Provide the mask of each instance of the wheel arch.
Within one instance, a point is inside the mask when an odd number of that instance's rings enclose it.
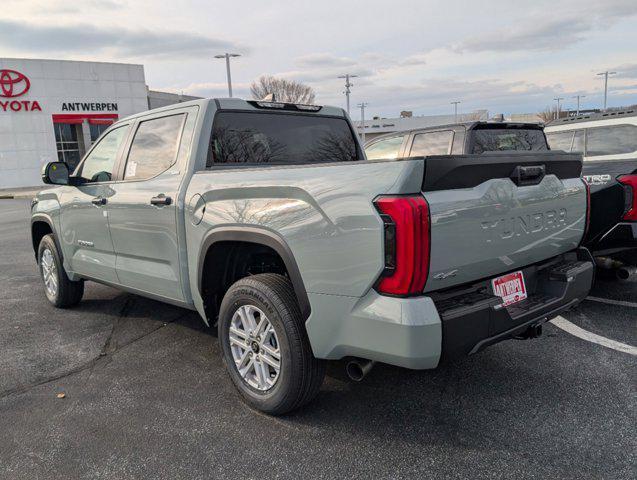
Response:
[[[236,227],[223,227],[212,230],[205,236],[199,251],[197,277],[197,285],[199,294],[203,296],[203,280],[205,264],[208,252],[217,242],[241,242],[264,246],[274,250],[281,258],[291,281],[304,321],[308,318],[311,312],[309,300],[300,272],[292,251],[284,239],[279,235],[263,228],[234,226]]]
[[[63,261],[63,253],[51,218],[43,214],[34,214],[31,219],[31,236],[34,253],[37,261],[39,245],[43,237],[48,234],[53,234],[53,238],[57,248],[59,256]]]

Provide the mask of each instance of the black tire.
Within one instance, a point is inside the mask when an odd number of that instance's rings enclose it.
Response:
[[[60,253],[58,249],[52,233],[44,236],[40,242],[38,250],[38,266],[41,276],[44,282],[44,277],[43,256],[47,250],[51,252],[52,256],[52,260],[55,266],[55,270],[54,274],[57,281],[57,288],[55,293],[50,293],[45,284],[45,294],[48,300],[57,308],[67,308],[76,305],[81,301],[84,291],[84,280],[75,281],[71,281],[68,277],[64,269]]]
[[[319,392],[325,373],[326,361],[317,359],[313,356],[298,303],[290,281],[282,275],[266,273],[243,278],[232,285],[226,293],[220,308],[218,333],[221,344],[222,356],[231,379],[243,398],[251,407],[271,415],[279,415],[289,412],[310,402]],[[237,310],[244,305],[254,306],[261,310],[267,317],[275,331],[280,352],[280,370],[274,385],[265,391],[256,389],[243,379],[236,366],[230,346],[229,332],[232,319]]]

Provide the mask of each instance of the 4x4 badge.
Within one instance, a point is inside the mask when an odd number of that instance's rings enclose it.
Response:
[[[434,279],[439,280],[443,280],[447,278],[454,277],[455,277],[458,272],[458,269],[455,269],[448,272],[445,272],[439,273],[433,276]]]

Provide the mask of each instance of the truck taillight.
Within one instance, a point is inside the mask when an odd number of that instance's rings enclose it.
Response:
[[[425,286],[429,270],[430,250],[430,222],[429,207],[423,196],[392,196],[380,197],[374,202],[382,217],[384,224],[384,242],[385,268],[376,288],[378,292],[383,294],[404,296],[409,295],[421,294]]]
[[[625,204],[623,220],[632,221],[637,221],[637,175],[624,175],[617,178],[618,181],[624,186],[625,192]]]

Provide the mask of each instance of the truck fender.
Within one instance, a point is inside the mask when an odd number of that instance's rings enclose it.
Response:
[[[33,224],[37,222],[42,222],[48,224],[53,234],[53,238],[59,253],[60,258],[64,263],[64,258],[63,251],[61,247],[56,229],[52,220],[49,216],[43,213],[37,213],[32,215],[30,224],[31,226],[31,231],[32,243],[33,241]],[[37,262],[38,249],[38,245],[33,244],[36,257]]]
[[[199,251],[197,281],[199,293],[202,294],[202,285],[203,271],[206,255],[210,247],[215,243],[223,241],[237,241],[264,245],[274,250],[282,259],[288,273],[296,295],[304,321],[309,317],[311,309],[307,293],[297,264],[291,249],[283,238],[279,235],[263,228],[243,226],[233,226],[216,228],[209,232],[204,238]]]

